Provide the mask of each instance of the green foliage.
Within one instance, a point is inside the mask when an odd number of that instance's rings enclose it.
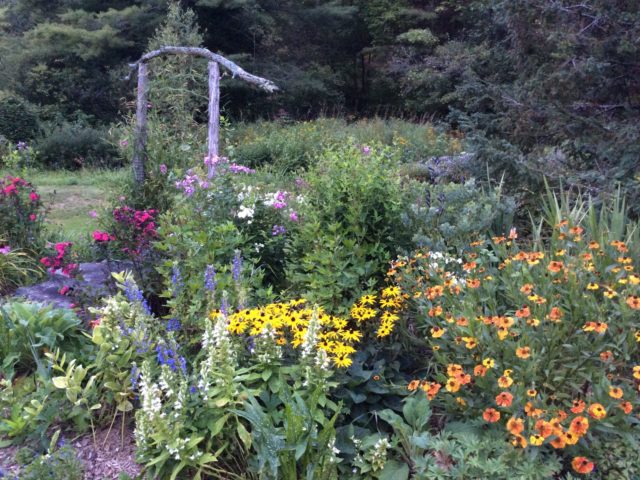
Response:
[[[73,311],[65,309],[57,309],[37,303],[23,303],[14,301],[0,306],[0,313],[2,317],[0,324],[0,356],[3,360],[1,367],[4,375],[9,378],[13,377],[14,372],[25,373],[33,372],[36,368],[40,375],[46,376],[46,369],[43,363],[43,353],[57,349],[67,352],[74,357],[81,356],[86,343],[81,327],[81,322]]]
[[[416,193],[426,190],[426,194],[416,196],[418,200],[409,211],[408,215],[411,219],[414,242],[418,245],[439,249],[455,246],[464,246],[487,232],[502,232],[510,229],[516,204],[513,199],[502,194],[501,185],[493,189],[480,187],[472,178],[463,184],[452,183],[423,186],[415,185]]]
[[[87,167],[113,167],[118,165],[116,148],[109,140],[105,129],[91,127],[81,123],[65,123],[57,125],[47,132],[38,142],[39,159],[45,167],[53,169],[81,169]]]
[[[45,455],[40,455],[35,458],[20,471],[20,480],[40,480],[44,478],[54,480],[82,480],[84,477],[84,466],[81,461],[77,458],[75,450],[70,446],[63,446],[59,449],[51,450]]]
[[[232,159],[244,164],[254,167],[273,165],[275,169],[282,171],[291,171],[312,166],[325,148],[355,142],[365,145],[382,144],[393,148],[402,163],[423,161],[432,156],[449,155],[459,153],[462,147],[459,140],[439,132],[431,124],[417,124],[399,120],[374,118],[370,120],[366,119],[351,123],[338,119],[320,118],[313,121],[295,123],[271,122],[259,122],[251,124],[233,124],[224,134],[224,151]]]
[[[36,266],[31,258],[23,252],[18,250],[12,250],[5,254],[0,254],[0,294],[9,293],[11,290],[27,283],[33,278],[35,278],[40,274],[41,270]]]
[[[391,435],[373,434],[362,439],[354,439],[357,454],[353,461],[357,473],[351,478],[404,479],[412,478],[419,479],[491,478],[502,479],[541,480],[549,478],[561,472],[561,463],[555,454],[533,455],[529,452],[516,450],[497,435],[477,428],[470,424],[452,424],[435,434],[430,431],[431,406],[424,394],[407,398],[400,414],[388,409],[379,412],[379,418],[391,427]]]
[[[14,143],[30,141],[36,137],[40,131],[40,127],[38,115],[36,108],[27,101],[17,95],[4,91],[0,91],[0,137],[4,137]]]
[[[309,186],[302,194],[301,213],[303,220],[287,247],[287,275],[293,290],[312,300],[334,309],[351,304],[365,290],[370,289],[380,280],[380,273],[389,257],[409,243],[410,239],[402,221],[405,198],[396,170],[396,161],[392,149],[379,147],[364,147],[365,151],[354,144],[326,149],[307,177]]]

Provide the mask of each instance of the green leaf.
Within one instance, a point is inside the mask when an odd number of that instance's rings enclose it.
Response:
[[[237,427],[237,432],[238,436],[246,448],[248,449],[250,448],[252,443],[252,439],[250,434],[247,430],[242,423],[238,422]]]
[[[407,464],[398,462],[394,460],[390,460],[386,462],[384,467],[378,478],[380,480],[407,480],[409,477],[409,467]]]

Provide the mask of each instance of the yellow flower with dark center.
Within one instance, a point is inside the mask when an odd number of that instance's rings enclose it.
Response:
[[[595,403],[591,405],[590,405],[587,411],[590,416],[595,419],[600,420],[606,417],[607,413],[605,408],[604,407],[604,406],[599,403]]]
[[[538,434],[534,434],[529,437],[529,441],[532,446],[539,446],[543,444],[545,440],[543,436]]]
[[[443,336],[447,329],[437,326],[430,328],[431,336],[434,338],[439,338]]]
[[[609,396],[615,399],[619,399],[623,397],[624,393],[622,389],[619,387],[615,387],[611,386],[609,389]]]

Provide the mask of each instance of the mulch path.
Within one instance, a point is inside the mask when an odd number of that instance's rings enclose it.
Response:
[[[96,432],[96,444],[94,444],[91,433],[82,436],[71,442],[79,459],[85,464],[84,480],[117,480],[120,473],[127,473],[132,479],[140,474],[141,466],[135,462],[135,444],[132,428],[127,428],[124,433],[124,444],[121,443],[121,431],[115,426],[107,437],[108,429],[103,429]],[[13,460],[20,447],[13,446],[0,450],[0,469],[6,473],[19,474],[19,468]]]

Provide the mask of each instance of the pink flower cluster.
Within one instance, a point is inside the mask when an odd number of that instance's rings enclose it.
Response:
[[[155,219],[157,211],[153,209],[145,210],[135,210],[127,206],[114,208],[113,215],[115,221],[119,224],[119,228],[123,230],[125,234],[119,234],[119,238],[124,239],[130,244],[121,249],[126,253],[139,255],[149,246],[151,242],[157,235]],[[104,238],[105,234],[109,240],[114,240],[116,236],[111,236],[105,232],[100,232],[100,238]]]
[[[44,257],[39,261],[48,268],[50,272],[54,273],[56,270],[61,269],[63,275],[70,276],[77,270],[79,264],[73,263],[66,263],[66,256],[69,250],[72,246],[72,242],[59,242],[54,245],[54,248],[57,254],[50,256]]]
[[[104,243],[115,240],[116,238],[115,236],[106,232],[101,232],[103,231],[95,230],[92,235],[94,240],[98,243]]]

